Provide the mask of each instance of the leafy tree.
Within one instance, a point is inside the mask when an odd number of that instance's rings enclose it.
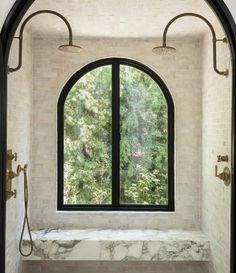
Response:
[[[86,74],[73,86],[66,99],[64,110],[64,171],[65,175],[64,188],[64,203],[69,204],[111,204],[111,176],[112,160],[111,156],[112,146],[112,120],[111,99],[112,95],[111,84],[111,66],[104,66],[93,70]],[[121,131],[120,154],[121,194],[121,203],[132,204],[167,204],[168,179],[167,174],[167,148],[167,106],[165,98],[157,83],[146,74],[138,69],[128,66],[120,65],[120,123]]]

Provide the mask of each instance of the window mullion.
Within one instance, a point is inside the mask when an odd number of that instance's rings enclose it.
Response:
[[[112,206],[114,207],[118,207],[120,203],[120,79],[119,81],[120,66],[118,61],[114,61],[112,65]]]

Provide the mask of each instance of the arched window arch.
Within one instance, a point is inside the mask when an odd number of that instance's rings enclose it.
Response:
[[[109,58],[100,60],[87,65],[75,73],[68,81],[63,89],[58,102],[58,210],[151,210],[170,211],[174,210],[174,104],[168,88],[159,76],[145,65],[132,60],[120,58]]]

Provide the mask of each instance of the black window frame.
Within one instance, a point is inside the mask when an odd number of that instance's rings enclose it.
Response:
[[[164,81],[155,72],[145,65],[139,62],[130,59],[122,58],[107,58],[105,59],[100,59],[85,66],[73,74],[71,78],[67,82],[63,88],[58,101],[57,112],[57,134],[58,132],[57,141],[57,185],[58,189],[57,196],[57,207],[58,211],[77,211],[81,210],[96,211],[175,211],[174,194],[174,150],[175,128],[174,103],[171,95]],[[120,204],[120,143],[119,120],[120,79],[119,77],[120,65],[127,65],[136,68],[150,76],[157,84],[161,89],[166,100],[168,108],[168,205],[153,205],[131,204]],[[79,79],[92,70],[107,65],[111,65],[112,73],[112,204],[64,204],[63,200],[64,198],[64,104],[71,89]]]

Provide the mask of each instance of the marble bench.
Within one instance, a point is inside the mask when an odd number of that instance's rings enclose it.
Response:
[[[209,241],[203,233],[198,231],[172,230],[160,230],[156,229],[140,230],[89,229],[66,230],[55,229],[46,229],[31,232],[34,244],[34,249],[32,255],[26,258],[28,260],[70,260],[108,261],[208,261],[210,249]],[[26,252],[29,247],[29,239],[24,237],[23,246]]]

